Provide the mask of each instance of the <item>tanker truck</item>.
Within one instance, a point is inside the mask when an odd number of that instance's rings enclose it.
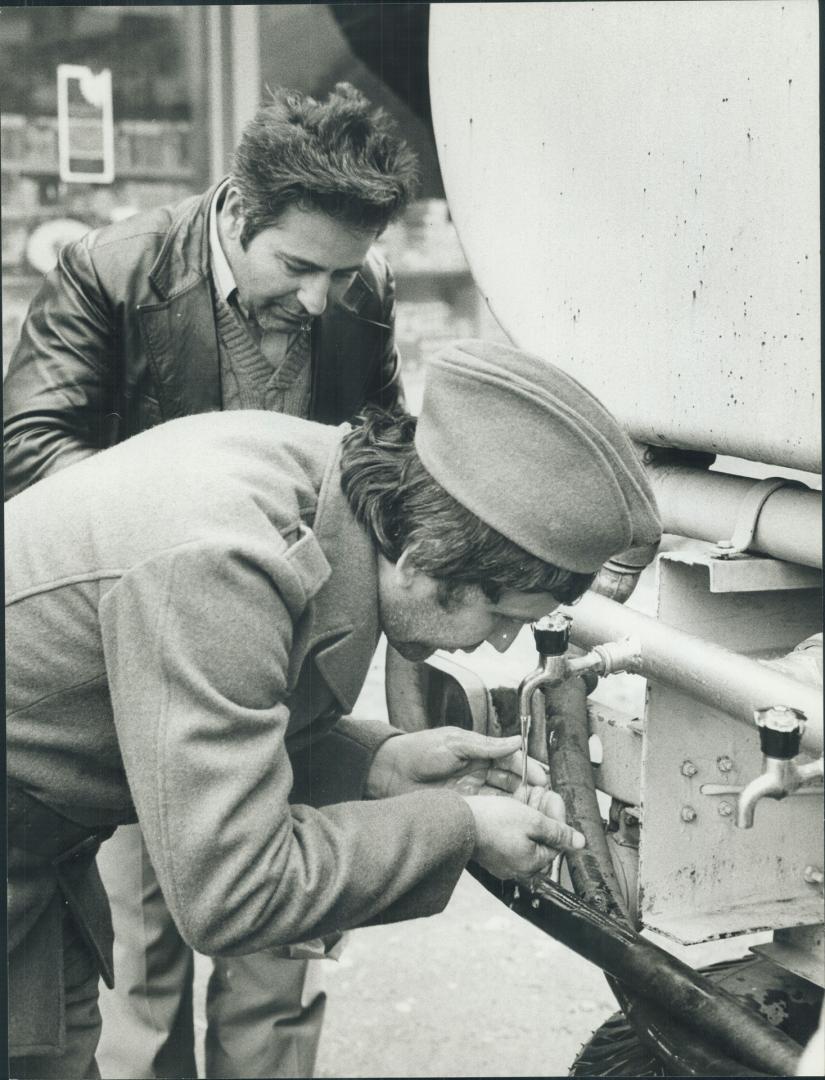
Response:
[[[526,630],[506,656],[437,654],[416,668],[389,657],[389,717],[400,726],[455,724],[490,734],[528,733],[530,752],[548,763],[550,782],[565,798],[569,819],[587,835],[588,848],[529,885],[484,881],[511,909],[602,967],[621,1008],[581,1051],[570,1075],[781,1075],[792,1072],[819,1018],[823,991],[823,890],[818,8],[807,0],[706,3],[486,3],[430,5],[429,80],[433,125],[449,208],[477,286],[510,341],[564,368],[606,403],[636,442],[659,503],[665,534],[659,549],[624,552],[605,565],[584,599]],[[542,500],[542,475],[535,474],[535,500]]]

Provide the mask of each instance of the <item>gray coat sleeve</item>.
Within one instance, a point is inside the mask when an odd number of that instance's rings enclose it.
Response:
[[[102,640],[117,733],[130,788],[150,854],[170,910],[184,938],[198,950],[211,955],[252,952],[271,946],[290,944],[368,922],[431,914],[443,908],[474,845],[472,816],[464,800],[452,791],[421,792],[379,802],[340,802],[320,809],[287,803],[294,778],[283,741],[289,717],[283,702],[293,626],[303,604],[285,563],[258,541],[233,547],[200,541],[180,546],[130,569],[104,596],[99,607]],[[350,784],[337,782],[336,789],[358,798],[371,760],[371,735],[360,740],[356,730],[354,741],[369,751],[356,756]]]

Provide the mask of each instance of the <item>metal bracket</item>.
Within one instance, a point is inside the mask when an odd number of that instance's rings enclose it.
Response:
[[[732,536],[729,540],[718,540],[712,552],[713,557],[724,559],[745,553],[752,542],[758,525],[759,516],[766,501],[775,491],[783,487],[807,488],[802,482],[778,477],[768,477],[753,484],[740,503]]]

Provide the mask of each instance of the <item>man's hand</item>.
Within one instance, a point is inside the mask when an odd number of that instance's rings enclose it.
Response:
[[[367,794],[374,798],[389,797],[432,786],[451,787],[464,795],[473,796],[482,794],[517,793],[521,782],[522,754],[520,748],[520,737],[496,738],[454,727],[442,727],[397,736],[386,741],[376,753],[367,783]],[[544,787],[546,776],[544,768],[536,759],[527,758],[527,785]],[[521,801],[527,801],[526,795],[519,795]]]
[[[473,813],[477,838],[473,858],[498,878],[524,880],[547,873],[559,850],[576,850],[585,846],[585,838],[574,829],[530,806],[511,798],[487,798],[470,796],[466,800]]]
[[[367,794],[378,799],[430,787],[451,787],[464,796],[473,814],[477,838],[473,858],[499,878],[527,879],[546,872],[559,851],[584,848],[585,838],[565,823],[564,803],[558,794],[546,789],[546,771],[539,761],[528,757],[525,786],[521,784],[522,756],[519,737],[492,738],[451,726],[406,734],[388,739],[377,751],[368,777]],[[515,796],[507,798],[492,798],[484,796]]]

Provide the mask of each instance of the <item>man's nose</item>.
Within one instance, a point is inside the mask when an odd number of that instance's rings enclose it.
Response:
[[[486,639],[498,652],[503,653],[508,649],[515,639],[518,633],[524,624],[519,620],[503,620],[490,635]]]
[[[320,316],[325,311],[330,285],[330,279],[328,275],[319,273],[305,276],[298,291],[298,299],[302,306],[311,316]]]

